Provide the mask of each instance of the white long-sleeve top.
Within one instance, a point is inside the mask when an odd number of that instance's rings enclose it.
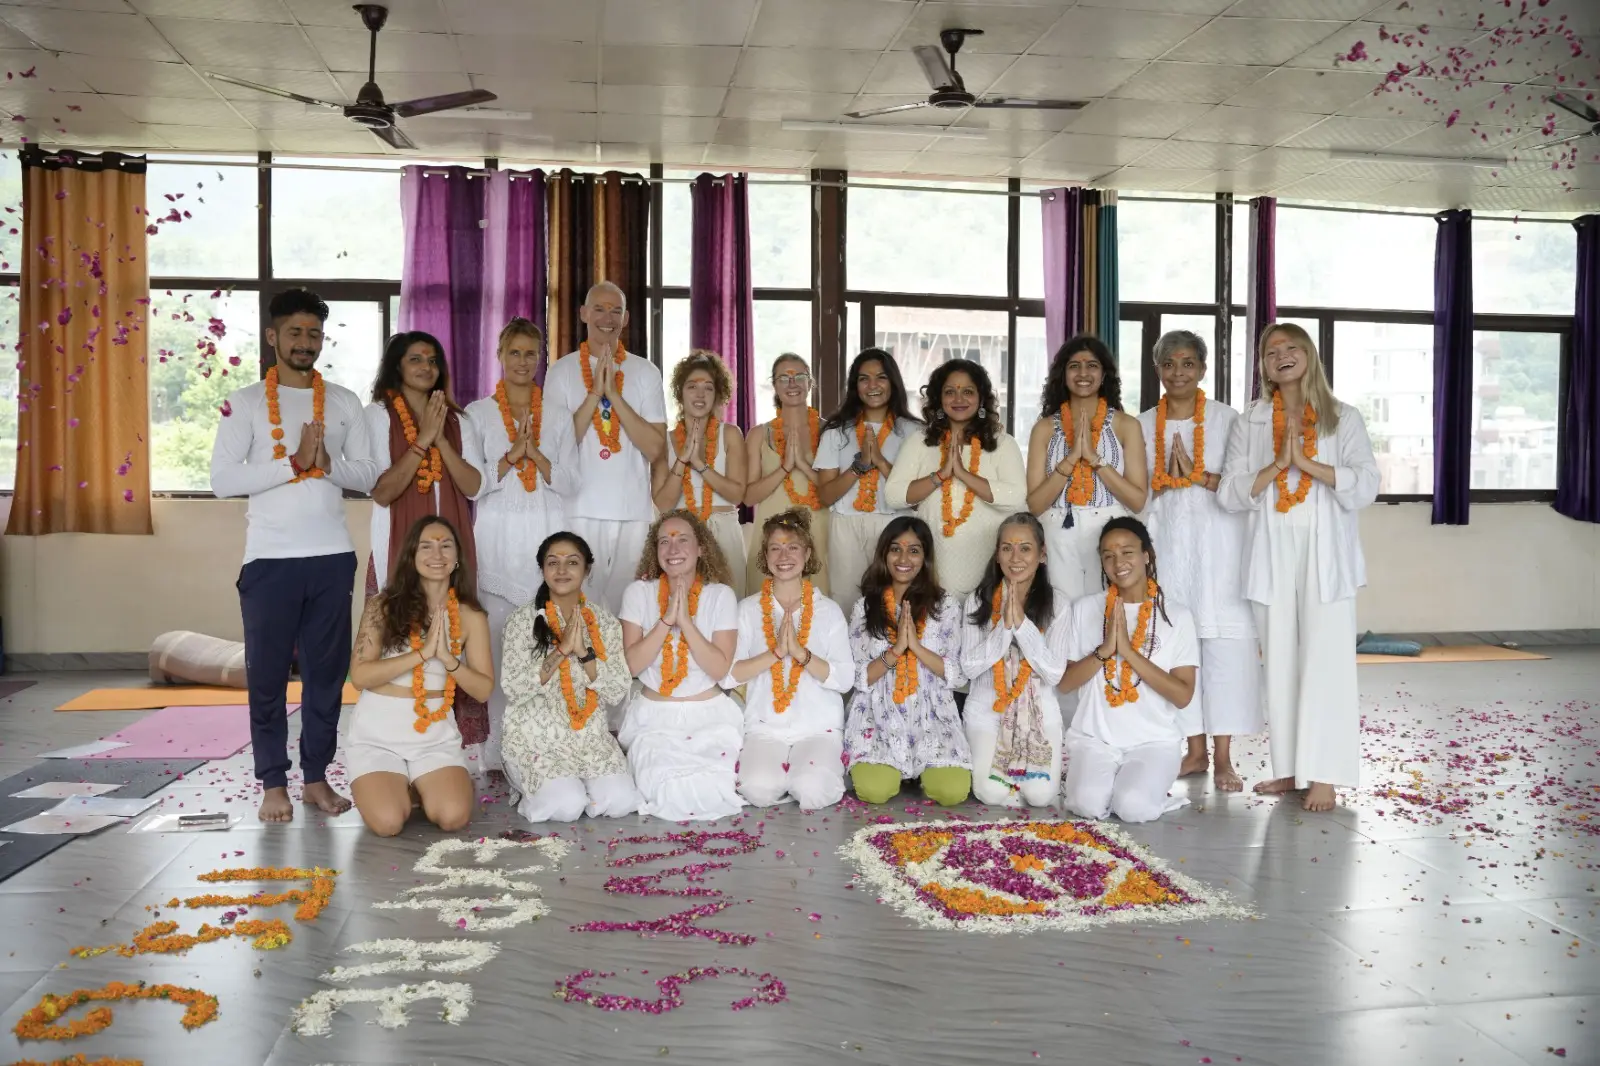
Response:
[[[1032,668],[1033,676],[1023,697],[1038,700],[1041,712],[1061,715],[1056,687],[1070,662],[1069,654],[1072,631],[1072,612],[1068,603],[1058,603],[1047,629],[1041,632],[1033,621],[1025,616],[1020,626],[1012,630],[1003,623],[978,625],[970,621],[979,604],[975,593],[965,600],[960,672],[969,680],[969,694],[964,713],[968,724],[995,729],[1000,717],[992,711],[996,694],[991,671],[1014,644]],[[985,615],[991,606],[984,604]]]
[[[1335,487],[1331,489],[1319,481],[1312,481],[1306,500],[1298,506],[1312,507],[1316,528],[1316,564],[1322,603],[1352,598],[1366,582],[1365,564],[1359,537],[1358,510],[1375,502],[1381,478],[1362,416],[1351,405],[1339,403],[1339,425],[1333,436],[1319,436],[1314,460],[1335,468]],[[1257,474],[1275,459],[1271,400],[1263,396],[1244,413],[1229,442],[1218,496],[1225,509],[1250,515],[1246,553],[1245,594],[1250,601],[1268,606],[1275,602],[1271,545],[1282,516],[1276,509],[1278,488],[1270,481],[1258,496],[1249,495]],[[1288,484],[1295,489],[1301,473],[1291,468]]]
[[[231,392],[225,404],[229,413],[219,423],[211,464],[211,489],[218,498],[248,496],[245,562],[265,558],[289,558],[341,554],[355,550],[345,520],[342,490],[369,493],[387,462],[377,463],[364,423],[361,400],[351,391],[324,379],[325,447],[331,461],[325,477],[297,481],[289,458],[298,450],[302,426],[313,420],[313,390],[278,386],[278,403],[283,440],[274,441],[267,410],[265,382],[257,382]],[[273,459],[274,444],[283,444],[286,457]]]
[[[568,514],[573,517],[598,520],[650,522],[655,515],[648,462],[623,428],[618,430],[622,447],[615,453],[601,445],[598,432],[588,425],[581,436],[575,436],[575,454],[580,477],[579,489],[567,499]],[[630,352],[623,361],[623,398],[645,422],[666,424],[662,373],[650,361]],[[588,396],[582,377],[582,361],[577,353],[569,353],[548,368],[544,385],[545,425],[560,416],[572,427],[572,417]]]
[[[849,642],[848,625],[842,609],[832,600],[814,589],[811,625],[804,645],[811,654],[826,661],[829,667],[827,681],[819,681],[808,671],[803,671],[789,706],[781,715],[775,708],[770,668],[745,683],[745,735],[762,735],[790,744],[807,737],[833,732],[843,739],[844,715],[843,694],[851,690],[855,677],[855,666]],[[752,658],[767,649],[760,592],[741,600],[738,611],[738,638],[734,662]],[[775,633],[786,612],[774,596],[771,620]],[[801,605],[796,603],[794,629],[799,634]],[[779,665],[787,679],[791,664],[787,659]],[[724,682],[725,689],[738,686],[731,674]]]

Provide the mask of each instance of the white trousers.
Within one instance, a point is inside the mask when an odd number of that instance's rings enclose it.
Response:
[[[568,822],[576,820],[585,813],[592,817],[620,817],[636,812],[642,800],[629,773],[623,773],[591,779],[561,778],[549,780],[535,794],[523,796],[517,807],[518,813],[530,822]]]
[[[479,600],[487,615],[495,683],[487,704],[489,723],[489,737],[483,748],[482,765],[484,770],[505,770],[501,752],[504,717],[508,701],[501,687],[503,656],[503,632],[511,614],[520,606],[495,594],[479,592]]]
[[[856,599],[861,596],[860,585],[862,577],[872,561],[878,540],[885,528],[894,516],[876,513],[857,513],[845,514],[835,511],[830,518],[830,536],[827,561],[831,594],[849,616]]]
[[[1180,714],[1180,723],[1185,735],[1240,736],[1260,733],[1264,727],[1264,709],[1262,701],[1262,668],[1259,642],[1255,639],[1201,638],[1199,644],[1201,661],[1194,695],[1189,704]]]
[[[1045,713],[1041,731],[1053,749],[1048,778],[1023,781],[1017,791],[991,777],[993,759],[997,742],[999,715],[994,714],[990,706],[977,705],[969,697],[966,707],[966,733],[973,758],[972,769],[972,796],[981,803],[1011,807],[1032,806],[1048,806],[1056,802],[1060,788],[1063,753],[1063,728],[1061,715],[1054,706]]]
[[[601,603],[614,615],[620,611],[624,592],[634,579],[651,523],[647,521],[618,521],[569,517],[567,527],[587,542],[596,560],[586,583],[588,596]]]
[[[769,736],[755,735],[745,739],[739,762],[739,792],[747,802],[756,806],[767,806],[794,799],[804,811],[835,805],[844,795],[843,739],[837,732],[801,738],[791,744]]]
[[[1068,767],[1062,793],[1062,803],[1066,809],[1096,820],[1113,815],[1122,821],[1132,823],[1153,821],[1168,811],[1185,805],[1185,799],[1168,797],[1168,791],[1176,781],[1182,757],[1179,744],[1171,742],[1148,743],[1127,748],[1114,747],[1096,738],[1076,734],[1069,738]]]
[[[730,577],[729,585],[734,590],[736,598],[741,599],[745,596],[745,581],[747,562],[744,532],[737,511],[716,511],[711,514],[707,524],[709,530],[722,551],[729,567]]]
[[[1253,604],[1262,651],[1273,778],[1293,778],[1298,789],[1315,782],[1344,787],[1357,787],[1360,767],[1358,678],[1355,653],[1356,601],[1352,598],[1323,603],[1316,570],[1317,538],[1312,507],[1302,504],[1283,516],[1269,515],[1266,520],[1278,522],[1271,538],[1274,605]]]
[[[1058,611],[1069,607],[1074,600],[1103,588],[1101,563],[1099,556],[1099,539],[1104,526],[1110,519],[1130,513],[1119,503],[1104,507],[1076,509],[1072,528],[1063,528],[1065,510],[1055,506],[1039,517],[1046,535],[1047,565],[1051,584],[1058,597],[1056,607]]]

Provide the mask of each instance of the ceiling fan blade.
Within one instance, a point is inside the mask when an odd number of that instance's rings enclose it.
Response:
[[[845,117],[859,119],[929,107],[926,101],[915,102],[845,113]]]
[[[408,118],[458,108],[488,103],[498,99],[495,93],[479,89],[437,96],[421,98],[395,103],[392,107],[397,117]]]
[[[1569,112],[1592,125],[1600,124],[1600,112],[1586,102],[1566,93],[1557,92],[1552,94],[1547,98],[1548,102]]]
[[[402,150],[416,150],[416,145],[398,126],[388,126],[386,127],[368,127],[373,134],[392,147]]]
[[[312,98],[292,92],[233,77],[222,73],[207,71],[206,76],[211,79],[287,99],[318,107],[342,110],[345,105],[328,101]]]
[[[977,99],[972,106],[976,108],[1004,108],[1027,109],[1078,110],[1088,106],[1088,101],[1056,99],[1039,99],[994,96]]]
[[[1557,147],[1592,136],[1592,131],[1576,133],[1554,140],[1531,146],[1523,151],[1537,151]]]
[[[919,45],[912,48],[913,53],[922,68],[931,88],[935,89],[958,86],[957,76],[949,64],[945,52],[940,48],[930,45]]]
[[[423,117],[443,119],[462,119],[482,121],[533,121],[534,113],[530,111],[517,111],[475,107],[466,107],[448,110],[417,117]]]

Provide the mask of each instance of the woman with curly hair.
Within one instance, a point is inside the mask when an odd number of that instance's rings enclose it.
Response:
[[[1099,582],[1098,536],[1107,519],[1142,511],[1145,503],[1147,480],[1143,434],[1138,420],[1122,410],[1121,385],[1117,362],[1101,339],[1083,334],[1066,341],[1053,358],[1040,401],[1043,415],[1030,434],[1027,483],[1027,506],[1045,528],[1052,581],[1064,605],[1091,591]]]
[[[639,812],[672,821],[712,820],[736,813],[743,804],[735,784],[743,736],[743,712],[719,687],[732,662],[738,634],[738,604],[728,581],[727,563],[707,527],[690,511],[679,509],[660,516],[653,525],[633,583],[626,588],[620,615],[627,665],[641,686],[621,718],[619,736],[641,797]]]
[[[625,701],[631,686],[620,622],[602,605],[587,601],[582,587],[594,562],[591,549],[577,534],[558,531],[540,544],[536,557],[544,579],[532,601],[515,612],[505,627],[502,686],[509,700],[503,753],[507,776],[520,795],[517,811],[530,822],[573,821],[586,812],[592,817],[628,815],[638,809],[640,800],[619,744],[608,728],[605,708]]]
[[[718,354],[696,348],[677,364],[671,379],[671,392],[678,404],[679,420],[668,436],[668,453],[652,466],[652,493],[657,510],[664,513],[680,506],[694,513],[711,531],[728,562],[735,594],[743,596],[746,545],[737,510],[745,490],[745,441],[737,426],[721,421],[725,406],[732,397],[732,377]]]
[[[1024,464],[1016,441],[1004,431],[994,391],[987,372],[974,361],[955,358],[936,368],[923,392],[924,434],[906,441],[883,492],[891,509],[915,508],[937,538],[937,553],[945,562],[940,576],[947,591],[963,597],[976,588],[993,553],[995,534],[1006,517],[1024,505],[1026,492]]]
[[[830,806],[843,797],[843,695],[853,686],[854,674],[845,618],[839,607],[817,589],[810,579],[822,566],[810,534],[810,512],[792,508],[764,521],[759,560],[764,579],[759,591],[739,604],[737,648],[727,681],[728,686],[745,686],[745,741],[740,768],[740,793],[752,804],[765,807],[791,797],[807,810]]]
[[[812,511],[812,537],[820,557],[826,560],[828,548],[829,515],[818,493],[819,474],[814,465],[821,436],[820,415],[810,404],[813,380],[808,365],[799,355],[784,352],[772,365],[772,381],[778,416],[750,431],[747,441],[745,504],[755,509],[754,521],[759,528],[770,516],[799,506]],[[764,579],[760,553],[750,553],[746,563],[745,590],[758,589]],[[826,594],[829,588],[826,571],[818,573],[817,586]]]

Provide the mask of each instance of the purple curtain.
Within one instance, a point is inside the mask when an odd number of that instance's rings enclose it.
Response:
[[[1257,197],[1250,201],[1246,327],[1245,345],[1249,353],[1248,360],[1249,399],[1259,398],[1261,386],[1259,360],[1256,355],[1262,330],[1276,319],[1277,311],[1275,285],[1275,244],[1276,200],[1272,197]]]
[[[1043,235],[1046,348],[1047,358],[1052,356],[1064,341],[1080,332],[1084,328],[1085,318],[1082,302],[1085,276],[1083,257],[1083,210],[1085,189],[1074,187],[1043,190],[1040,194]]]
[[[1563,398],[1558,443],[1558,471],[1555,509],[1565,516],[1582,521],[1600,522],[1600,215],[1588,214],[1573,221],[1577,232],[1576,297],[1574,330],[1565,375],[1567,389]]]
[[[716,176],[704,172],[692,184],[692,234],[690,304],[690,347],[715,351],[724,359],[734,379],[734,393],[724,417],[747,431],[759,421],[756,411],[757,384],[753,335],[753,299],[747,178],[745,174]]]
[[[1472,445],[1473,385],[1473,305],[1471,211],[1458,208],[1437,214],[1434,297],[1434,474],[1432,524],[1468,524]]]

